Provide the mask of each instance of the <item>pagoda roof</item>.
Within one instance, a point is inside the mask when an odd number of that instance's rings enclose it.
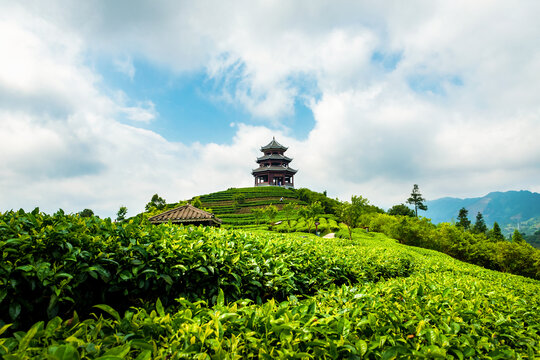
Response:
[[[273,137],[273,140],[265,146],[261,147],[261,151],[268,150],[276,149],[287,150],[288,148],[282,145],[275,140],[275,137]]]
[[[265,155],[258,158],[257,157],[257,162],[267,160],[284,160],[289,162],[293,160],[293,159],[286,156],[282,154],[272,154],[268,155]]]
[[[278,166],[270,166],[268,167],[264,166],[256,169],[252,170],[252,174],[255,174],[267,172],[281,172],[295,174],[298,170],[293,169],[288,167]]]
[[[170,221],[173,223],[204,223],[210,225],[218,225],[222,223],[220,219],[215,217],[215,215],[206,211],[199,209],[189,204],[188,204],[169,210],[149,218],[149,221],[154,224],[166,223]]]

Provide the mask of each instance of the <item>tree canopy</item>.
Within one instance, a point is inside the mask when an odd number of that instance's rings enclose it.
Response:
[[[361,196],[352,196],[350,203],[345,201],[339,204],[336,209],[336,213],[339,218],[347,227],[349,232],[349,237],[352,241],[352,233],[351,228],[357,225],[361,216],[365,210],[369,205],[369,201]]]
[[[311,228],[314,224],[316,219],[320,214],[324,213],[324,208],[319,201],[315,201],[309,205],[300,208],[299,213],[302,217],[306,218],[306,221],[308,225],[308,232],[310,232]]]
[[[166,201],[157,194],[154,194],[151,199],[149,203],[146,204],[145,209],[146,211],[150,211],[153,208],[160,210],[164,208],[166,204]]]
[[[125,218],[127,214],[127,207],[125,206],[121,206],[118,211],[116,221],[120,222],[125,220]]]
[[[458,217],[458,223],[457,221],[456,225],[464,229],[465,230],[469,230],[471,223],[471,222],[468,218],[468,210],[464,207],[463,207],[459,210]]]
[[[486,233],[488,229],[482,214],[481,212],[478,212],[476,216],[476,220],[475,223],[473,227],[473,232],[478,234],[482,233],[484,234]]]
[[[320,193],[304,188],[296,189],[296,193],[299,199],[309,204],[311,204],[317,201],[320,203],[323,208],[325,213],[330,214],[334,214],[335,208],[339,203],[339,201],[335,199],[330,198],[326,196],[326,190],[324,193]]]
[[[200,197],[201,196],[197,196],[191,201],[191,205],[197,208],[201,209],[203,208],[202,203]]]
[[[406,203],[414,205],[415,209],[415,215],[417,218],[418,214],[418,209],[423,210],[425,210],[424,211],[428,209],[427,205],[424,204],[425,198],[423,198],[421,193],[419,192],[419,188],[417,184],[415,184],[414,183],[412,193],[411,191],[411,195],[408,199]]]
[[[488,237],[491,240],[495,242],[502,241],[506,240],[505,239],[500,227],[498,223],[496,222],[494,222],[492,230],[489,232]]]
[[[407,205],[403,204],[393,205],[387,212],[390,216],[391,215],[397,216],[395,215],[414,217],[415,215],[415,211],[409,208]]]
[[[82,217],[90,217],[94,215],[94,214],[93,210],[87,208],[77,213]]]
[[[512,242],[513,242],[517,244],[525,244],[525,240],[523,236],[518,229],[515,229],[512,238]]]

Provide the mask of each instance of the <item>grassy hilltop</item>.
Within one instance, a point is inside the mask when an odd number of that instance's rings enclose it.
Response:
[[[10,212],[0,215],[0,248],[3,254],[0,269],[0,355],[6,359],[244,359],[380,359],[415,358],[534,359],[540,357],[540,281],[489,270],[459,261],[439,252],[403,245],[380,233],[353,232],[353,239],[324,239],[303,233],[286,234],[264,231],[184,227],[165,224],[152,226],[132,220],[121,223],[63,214],[48,215],[36,212]]]
[[[281,208],[284,203],[292,203],[300,205],[306,205],[306,202],[299,198],[299,192],[294,189],[289,189],[273,186],[266,187],[232,188],[227,190],[199,196],[203,207],[211,209],[214,214],[223,220],[224,224],[233,225],[244,225],[255,224],[255,219],[251,210],[255,208],[261,208],[270,205],[275,205]]]

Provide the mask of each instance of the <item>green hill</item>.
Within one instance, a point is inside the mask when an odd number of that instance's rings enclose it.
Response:
[[[534,359],[540,357],[540,282],[463,263],[439,252],[403,245],[381,234],[355,231],[353,239],[324,239],[306,234],[287,235],[270,232],[165,225],[153,226],[131,221],[116,223],[94,217],[84,218],[61,213],[46,215],[36,210],[30,214],[23,211],[0,214],[0,247],[2,254],[0,273],[0,357],[7,359],[385,359]]]
[[[266,187],[231,188],[227,190],[199,196],[203,207],[211,209],[216,216],[223,220],[223,224],[236,225],[240,225],[255,224],[255,219],[250,209],[272,205],[276,205],[279,209],[286,203],[294,203],[300,205],[306,205],[306,202],[299,199],[299,194],[298,190],[285,188],[274,186]]]
[[[274,205],[280,210],[285,204],[290,203],[296,204],[299,206],[311,204],[316,201],[320,202],[326,214],[331,218],[338,200],[328,198],[325,194],[312,191],[304,188],[296,189],[290,189],[274,186],[267,187],[231,188],[227,190],[204,195],[198,196],[203,207],[209,209],[218,217],[223,220],[223,225],[232,225],[236,226],[251,225],[255,224],[256,220],[251,211],[252,209],[265,207],[269,205]],[[282,215],[280,212],[275,220],[282,220]],[[193,202],[195,198],[189,200]]]

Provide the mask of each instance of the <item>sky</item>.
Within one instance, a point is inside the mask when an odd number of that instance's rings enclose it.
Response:
[[[139,214],[155,192],[170,203],[229,188],[253,186],[252,170],[262,147],[274,138],[289,148],[286,154],[294,159],[290,166],[298,170],[294,183],[345,201],[360,194],[382,208],[405,202],[415,183],[426,199],[482,196],[492,191],[521,190],[540,191],[540,26],[540,2],[536,1],[288,1],[49,1],[0,1],[0,211],[38,208],[51,214],[61,208],[70,214],[90,207],[97,215],[114,217],[120,206],[128,207],[128,216]]]

